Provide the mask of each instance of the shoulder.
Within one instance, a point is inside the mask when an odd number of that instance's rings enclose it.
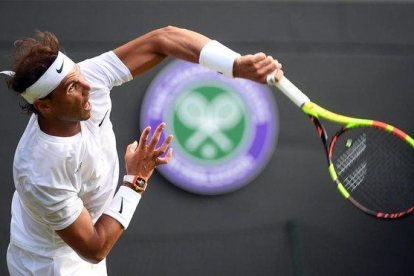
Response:
[[[110,89],[114,86],[120,85],[128,81],[132,80],[132,76],[129,70],[125,65],[116,55],[112,50],[107,52],[93,58],[88,59],[78,63],[82,74],[85,79],[93,84],[94,83],[101,84],[106,86]]]
[[[27,183],[44,183],[52,186],[58,183],[66,183],[71,182],[71,185],[76,184],[71,173],[76,171],[77,162],[78,156],[81,151],[81,143],[80,142],[82,138],[80,134],[72,137],[53,137],[39,131],[34,131],[30,137],[28,134],[26,138],[21,140],[15,154],[13,166],[16,185]]]

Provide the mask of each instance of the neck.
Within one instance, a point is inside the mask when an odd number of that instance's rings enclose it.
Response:
[[[49,120],[44,117],[40,114],[38,114],[38,123],[41,130],[45,133],[52,136],[63,137],[70,137],[75,135],[81,132],[81,126],[79,121],[75,122],[70,122],[58,120]]]

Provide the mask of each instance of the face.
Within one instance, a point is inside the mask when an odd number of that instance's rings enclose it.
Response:
[[[57,120],[70,123],[71,122],[77,122],[86,120],[90,118],[92,106],[89,102],[89,93],[91,89],[90,85],[84,79],[81,75],[79,67],[75,65],[71,72],[64,78],[58,87],[54,90],[51,98],[50,99],[50,116]]]

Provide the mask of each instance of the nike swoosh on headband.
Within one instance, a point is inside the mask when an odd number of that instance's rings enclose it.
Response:
[[[64,59],[62,63],[62,64],[60,68],[61,69],[56,69],[57,73],[61,74],[60,73],[62,72],[64,64]]]
[[[16,72],[10,71],[1,71],[0,74],[2,74],[12,77],[14,77],[15,73]]]

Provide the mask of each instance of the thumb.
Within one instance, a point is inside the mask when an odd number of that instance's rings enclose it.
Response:
[[[284,75],[284,72],[281,70],[277,70],[276,76],[275,77],[278,82],[281,80]]]
[[[132,153],[134,153],[136,151],[138,144],[137,140],[136,142],[135,140],[133,143],[128,145],[128,150]]]

